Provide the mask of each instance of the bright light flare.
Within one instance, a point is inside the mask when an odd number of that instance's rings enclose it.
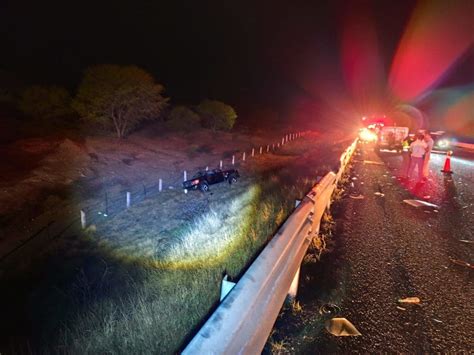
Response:
[[[419,3],[412,16],[400,43],[392,64],[389,80],[392,91],[399,99],[410,101],[414,100],[424,93],[441,79],[446,72],[474,42],[474,29],[472,23],[472,16],[474,9],[474,3],[470,0],[449,1],[441,0],[424,0]]]
[[[378,137],[376,133],[369,129],[365,128],[364,128],[359,131],[359,137],[362,141],[367,142],[373,142],[377,141]]]

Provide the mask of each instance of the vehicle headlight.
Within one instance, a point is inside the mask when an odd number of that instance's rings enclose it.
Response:
[[[438,146],[444,148],[448,147],[450,144],[450,142],[448,140],[444,139],[443,139],[438,142]]]
[[[360,131],[359,136],[362,140],[367,141],[376,141],[378,137],[377,136],[375,133],[367,129],[364,129]]]

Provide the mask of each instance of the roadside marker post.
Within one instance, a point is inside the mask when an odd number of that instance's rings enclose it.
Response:
[[[285,139],[283,136],[282,140],[281,145],[284,145]]]
[[[82,210],[80,210],[81,225],[82,229],[85,229],[86,227],[86,215],[84,211]]]
[[[209,169],[208,165],[207,167],[206,165],[205,171],[208,171]]]
[[[242,159],[244,162],[246,158],[246,154],[244,151]]]
[[[254,157],[255,150],[256,149],[252,148],[251,156]]]
[[[126,194],[126,207],[127,209],[130,208],[131,195],[130,192],[127,191]]]
[[[159,182],[159,192],[163,191],[162,190],[162,180],[160,177]]]
[[[260,146],[259,153],[260,154],[262,154],[262,146]]]
[[[185,182],[187,179],[187,173],[185,169],[183,176]],[[188,190],[187,192],[187,189],[184,189],[184,193],[187,194]]]
[[[222,169],[223,164],[222,160],[220,160],[219,165],[220,169]]]
[[[233,155],[232,158],[232,165],[235,165],[235,155]]]

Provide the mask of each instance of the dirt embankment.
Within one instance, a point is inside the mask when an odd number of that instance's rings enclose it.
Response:
[[[191,175],[198,169],[218,167],[220,159],[225,167],[230,167],[233,154],[240,160],[244,150],[250,156],[252,147],[259,153],[260,145],[265,152],[267,144],[276,144],[282,139],[280,134],[261,136],[254,136],[238,133],[227,133],[202,130],[187,134],[164,134],[155,127],[132,135],[123,141],[112,137],[90,136],[81,141],[55,137],[44,137],[24,139],[0,146],[0,150],[4,158],[0,165],[0,254],[14,246],[21,240],[26,238],[54,219],[64,220],[78,215],[79,209],[102,202],[105,190],[110,196],[118,195],[125,190],[135,190],[143,187],[157,184],[158,179],[163,179],[163,189],[180,187],[184,169]]]

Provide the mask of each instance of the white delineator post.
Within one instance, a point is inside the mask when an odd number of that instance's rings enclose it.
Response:
[[[184,180],[182,181],[186,181],[187,179],[187,173],[185,170],[183,174],[183,178]],[[184,193],[187,194],[188,191],[186,190],[188,189],[184,189]]]
[[[268,154],[270,146],[268,144],[267,147],[266,151]]]
[[[130,192],[127,191],[126,194],[126,207],[127,209],[130,208],[130,202],[131,198],[129,197],[131,197]]]
[[[219,165],[220,169],[222,169],[223,164],[222,160],[220,160]]]
[[[206,165],[205,171],[208,171],[209,169],[208,165],[207,167]]]
[[[254,157],[255,149],[253,148],[252,147],[251,156]]]
[[[82,229],[85,229],[86,227],[86,215],[84,211],[82,210],[80,210],[81,225]]]
[[[235,155],[233,155],[232,158],[232,165],[235,165]]]
[[[262,149],[263,149],[261,145],[259,149],[259,154],[262,154]]]
[[[282,140],[281,145],[284,145],[285,139],[283,136]]]
[[[163,191],[162,190],[162,180],[160,177],[159,182],[159,192]]]
[[[246,154],[244,151],[242,158],[242,159],[244,162],[246,158]]]

